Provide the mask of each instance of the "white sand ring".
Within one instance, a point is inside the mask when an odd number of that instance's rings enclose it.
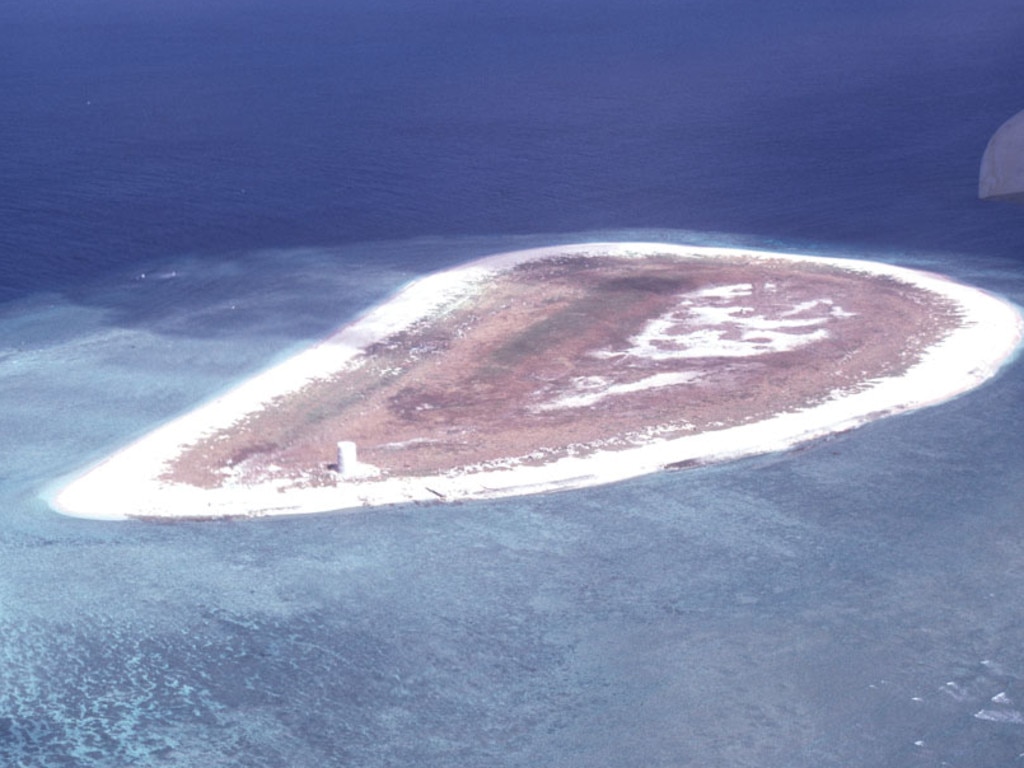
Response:
[[[799,443],[849,429],[881,417],[944,402],[985,382],[1013,357],[1021,341],[1024,324],[1019,310],[1006,300],[939,275],[876,262],[760,251],[653,243],[586,243],[501,253],[416,280],[391,299],[321,343],[260,374],[176,420],[170,422],[75,477],[45,497],[54,509],[69,515],[101,519],[221,517],[302,514],[407,502],[501,497],[609,483],[657,471],[671,465],[701,464],[787,449]],[[960,326],[931,348],[903,375],[876,380],[860,391],[794,412],[778,414],[756,423],[669,439],[652,438],[648,443],[621,450],[598,450],[586,456],[566,456],[539,466],[493,461],[473,471],[455,471],[424,477],[376,477],[370,468],[354,472],[335,487],[287,488],[277,481],[251,486],[203,488],[171,483],[162,478],[166,464],[190,444],[270,404],[273,399],[336,372],[363,349],[457,302],[492,275],[522,263],[560,256],[642,257],[658,254],[688,259],[723,258],[821,264],[859,274],[894,279],[954,302],[962,319]]]

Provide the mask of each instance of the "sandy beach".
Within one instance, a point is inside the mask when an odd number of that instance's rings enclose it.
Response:
[[[391,504],[493,498],[610,483],[672,467],[704,464],[780,450],[883,417],[944,402],[987,381],[1012,357],[1022,339],[1022,318],[1016,307],[998,297],[941,276],[875,262],[756,251],[645,243],[587,243],[498,254],[420,279],[319,344],[254,377],[187,414],[164,425],[78,475],[47,499],[53,508],[67,515],[114,520],[137,518],[213,518],[314,513]],[[570,256],[644,260],[669,257],[697,264],[708,258],[754,264],[819,266],[871,280],[892,281],[930,295],[955,308],[956,324],[927,346],[899,375],[878,375],[810,405],[719,428],[701,428],[684,435],[677,429],[619,446],[560,453],[530,462],[517,455],[409,475],[368,467],[329,485],[298,486],[281,479],[252,483],[235,481],[208,488],[172,480],[167,467],[188,448],[271,407],[274,400],[352,367],[367,349],[432,318],[456,312],[497,275],[521,265]],[[575,380],[575,391],[546,400],[534,410],[594,407],[623,393],[685,385],[693,376],[679,372],[654,374],[624,385]],[[799,305],[772,326],[762,323],[757,342],[783,352],[794,339],[803,344],[824,336],[825,319],[842,317],[840,307]],[[746,290],[727,287],[690,292],[691,311],[714,323],[723,303]],[[629,354],[656,357],[665,346],[661,326],[649,324],[632,338]],[[704,357],[726,358],[740,354],[729,336],[720,334],[696,346]]]

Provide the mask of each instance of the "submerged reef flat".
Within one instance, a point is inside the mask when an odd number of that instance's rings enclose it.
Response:
[[[162,427],[78,476],[50,499],[53,508],[68,514],[109,519],[250,516],[321,512],[386,504],[499,497],[600,484],[657,471],[779,450],[888,415],[942,402],[985,382],[1011,356],[1022,338],[1022,317],[1009,302],[940,276],[874,262],[745,250],[644,243],[588,243],[498,254],[423,278],[323,342]]]

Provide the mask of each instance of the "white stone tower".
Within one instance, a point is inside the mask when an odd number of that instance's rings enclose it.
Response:
[[[359,473],[359,465],[357,459],[357,450],[355,442],[349,441],[339,441],[337,444],[337,471],[342,477],[355,475]]]

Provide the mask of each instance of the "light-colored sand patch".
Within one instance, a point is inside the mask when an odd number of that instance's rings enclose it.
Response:
[[[702,463],[779,450],[886,415],[943,402],[990,379],[1012,355],[1022,339],[1022,316],[1012,304],[941,276],[874,262],[738,250],[641,243],[591,243],[501,254],[421,279],[324,342],[255,377],[188,414],[165,425],[76,477],[48,499],[54,508],[66,514],[104,519],[248,516],[312,513],[384,504],[508,496],[612,482],[652,472],[673,464]],[[277,397],[346,368],[368,346],[440,313],[453,311],[494,274],[526,262],[569,255],[643,258],[655,254],[695,260],[711,258],[821,265],[918,287],[956,304],[962,319],[958,327],[931,347],[903,375],[879,379],[802,410],[771,415],[758,422],[665,439],[653,431],[645,442],[619,450],[615,446],[575,456],[571,450],[548,461],[542,449],[535,456],[511,458],[430,476],[360,478],[327,487],[287,487],[279,482],[204,488],[167,481],[163,476],[168,462],[197,440],[238,423],[248,414],[271,406]],[[753,286],[734,285],[720,291],[683,299],[692,302],[655,321],[618,354],[685,354],[699,348],[702,355],[741,355],[741,349],[762,346],[785,348],[824,331],[815,324],[843,308],[821,301],[783,308],[777,318],[732,312],[715,313],[715,301],[735,299]],[[653,375],[629,384],[604,387],[600,381],[583,382],[572,397],[606,399],[622,393],[624,385],[640,388],[690,386],[687,378]],[[685,324],[694,320],[720,327],[698,329],[682,344],[677,333],[666,339],[666,323]]]
[[[830,316],[849,316],[827,298],[802,302],[778,312],[779,317],[767,317],[750,308],[734,304],[737,298],[750,296],[754,290],[752,284],[738,284],[704,289],[681,295],[677,307],[649,321],[641,333],[630,339],[632,345],[624,350],[608,350],[595,353],[603,357],[630,356],[659,361],[720,357],[747,357],[796,349],[827,338],[827,331],[820,328]]]
[[[539,411],[550,411],[568,408],[579,408],[594,405],[608,398],[620,395],[690,383],[701,378],[699,373],[693,372],[658,373],[629,383],[613,384],[603,377],[586,377],[571,381],[574,392],[535,407]]]

